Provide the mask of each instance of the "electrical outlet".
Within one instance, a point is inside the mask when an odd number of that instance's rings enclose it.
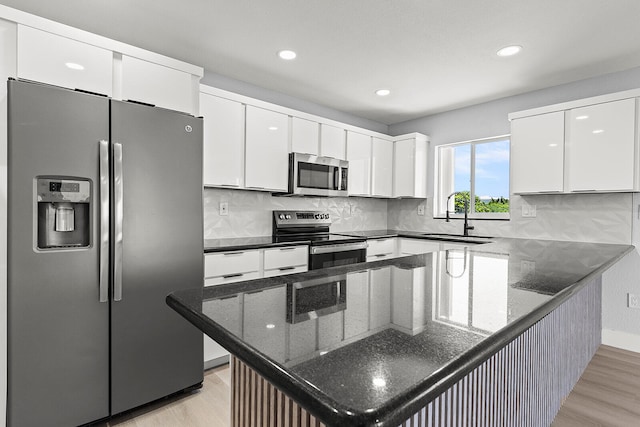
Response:
[[[423,204],[419,204],[417,210],[417,214],[420,216],[424,216],[425,214],[425,205]]]
[[[523,277],[528,275],[531,274],[535,274],[535,261],[531,261],[523,260],[521,262],[521,272]]]
[[[219,212],[220,216],[227,216],[229,212],[228,209],[228,202],[220,202],[219,207]]]
[[[536,217],[536,205],[523,204],[522,207],[522,217]]]
[[[628,306],[629,308],[640,309],[640,295],[628,293]]]

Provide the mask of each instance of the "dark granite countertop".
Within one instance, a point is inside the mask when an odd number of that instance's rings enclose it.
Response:
[[[518,239],[498,239],[493,243],[412,256],[312,271],[304,273],[177,292],[166,298],[170,306],[328,425],[381,426],[397,425],[506,345],[630,251],[633,246]],[[338,283],[343,297],[336,297]]]
[[[264,248],[302,244],[310,244],[308,240],[277,242],[273,236],[259,236],[255,237],[245,237],[212,239],[204,239],[204,252],[208,253],[241,250],[259,249]],[[367,239],[371,239],[393,237],[406,237],[421,238],[424,232],[397,231],[393,230],[367,230],[363,231],[332,232],[336,234],[347,236],[362,237]]]

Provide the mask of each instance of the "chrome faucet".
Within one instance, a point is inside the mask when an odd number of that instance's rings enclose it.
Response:
[[[473,230],[475,226],[470,226],[468,223],[468,201],[465,197],[463,200],[464,204],[464,217],[463,236],[469,236],[469,230]],[[464,193],[459,191],[458,192],[454,192],[449,195],[447,199],[446,206],[446,222],[450,222],[450,212],[448,208],[450,200],[454,195]],[[455,207],[455,202],[454,205]]]

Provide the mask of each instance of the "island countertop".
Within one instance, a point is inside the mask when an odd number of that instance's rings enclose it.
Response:
[[[213,339],[328,425],[398,425],[431,398],[435,397],[576,293],[584,283],[597,276],[630,251],[633,246],[520,239],[498,239],[493,243],[386,260],[318,270],[301,273],[178,292],[167,296],[168,304]]]

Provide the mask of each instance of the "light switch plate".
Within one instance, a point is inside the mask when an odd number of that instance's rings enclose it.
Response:
[[[420,216],[424,216],[425,214],[425,205],[423,204],[419,204],[417,210],[417,214]]]

